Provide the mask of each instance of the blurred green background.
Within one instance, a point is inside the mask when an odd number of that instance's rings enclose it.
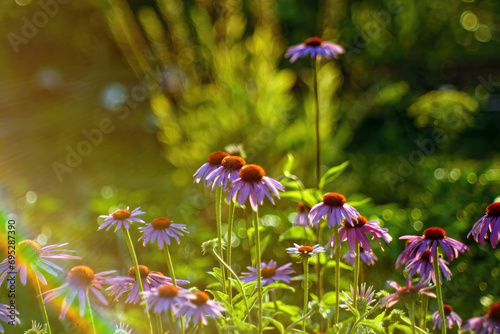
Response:
[[[192,175],[210,153],[231,144],[243,146],[249,162],[261,164],[273,178],[280,176],[288,152],[295,156],[294,172],[310,187],[314,185],[314,142],[310,61],[304,58],[291,65],[283,56],[287,47],[314,35],[343,45],[347,52],[337,61],[323,61],[319,70],[323,171],[349,159],[350,167],[325,190],[344,193],[349,200],[372,198],[358,211],[388,227],[394,239],[383,254],[377,247],[378,264],[364,271],[367,282],[382,290],[387,279],[403,280],[402,269],[394,270],[394,262],[404,245],[397,237],[408,234],[420,234],[428,226],[446,227],[448,235],[467,243],[472,251],[450,264],[454,275],[444,286],[445,300],[465,319],[481,313],[499,294],[500,250],[479,246],[465,238],[473,223],[484,214],[486,206],[499,198],[500,162],[500,87],[499,47],[500,3],[494,0],[441,2],[432,0],[332,1],[265,0],[247,1],[117,0],[57,1],[5,0],[0,3],[0,27],[3,37],[0,52],[0,133],[1,139],[0,186],[3,215],[17,221],[18,239],[37,239],[42,245],[68,242],[96,272],[117,269],[123,276],[132,264],[120,233],[97,231],[97,217],[119,208],[142,206],[147,221],[162,215],[188,225],[189,235],[173,248],[177,274],[202,289],[215,281],[206,272],[216,264],[211,257],[201,255],[200,243],[216,236],[213,193],[193,182]],[[294,240],[278,241],[278,236],[290,227],[296,203],[285,198],[275,207],[267,206],[262,210],[266,232],[271,240],[262,259],[276,259],[279,265],[291,261],[284,249]],[[238,273],[250,263],[244,216],[240,209],[237,218],[234,267]],[[98,309],[107,322],[125,320],[140,329],[139,308],[118,306]],[[25,330],[31,319],[40,319],[30,287],[20,288],[18,303]],[[137,245],[140,262],[155,270],[166,271],[162,254],[152,245]],[[102,127],[91,146],[81,143]],[[69,320],[53,323],[68,332]],[[60,310],[49,305],[49,315],[55,319]],[[333,273],[326,272],[327,288],[331,288]],[[347,290],[351,278],[347,271],[342,283]],[[282,296],[286,302],[294,303],[298,296]],[[75,263],[61,263],[67,270]],[[301,265],[294,266],[298,274],[302,273]],[[52,283],[59,286],[63,275]],[[3,292],[0,303],[7,302]],[[134,238],[141,235],[133,228]]]

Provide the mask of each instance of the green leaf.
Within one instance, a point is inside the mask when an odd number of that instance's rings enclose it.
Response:
[[[295,292],[295,289],[289,285],[288,285],[284,283],[272,283],[274,284],[267,285],[263,287],[263,292],[264,294],[273,289],[280,289],[289,290],[293,292]]]
[[[238,319],[232,318],[233,322],[240,332],[244,333],[248,333],[252,334],[253,333],[257,333],[257,327],[253,325],[242,321]]]
[[[356,319],[360,318],[360,314],[358,310],[353,307],[353,306],[348,303],[345,303],[349,309],[354,315],[355,319]]]
[[[379,324],[379,323],[372,320],[364,320],[359,323],[359,325],[371,328],[373,330],[377,333],[381,334],[385,334],[385,330],[384,327]]]
[[[288,153],[287,156],[287,160],[284,165],[283,168],[283,173],[286,177],[290,177],[291,175],[291,171],[293,167],[294,163],[294,156],[290,153]]]
[[[267,321],[272,323],[280,333],[284,333],[284,326],[278,321],[276,319],[264,316],[264,320],[265,318]]]
[[[349,204],[350,205],[354,207],[362,206],[363,205],[369,202],[371,202],[372,199],[369,197],[358,201],[350,201]]]
[[[349,164],[349,161],[345,161],[345,162],[337,166],[335,166],[331,168],[321,177],[319,187],[321,189],[326,185],[331,182],[342,173]]]
[[[339,267],[342,269],[346,270],[353,271],[353,267],[346,264],[342,262],[341,261]],[[326,265],[327,268],[334,268],[336,265],[336,261],[330,260],[332,261],[328,261]]]
[[[311,229],[308,229],[301,226],[293,226],[280,235],[279,240],[280,242],[286,240],[301,240],[305,239],[310,240],[315,240],[315,236]]]
[[[383,318],[385,317],[386,309],[384,309],[384,311],[378,315],[378,316],[374,318],[374,321],[378,323],[382,322]]]

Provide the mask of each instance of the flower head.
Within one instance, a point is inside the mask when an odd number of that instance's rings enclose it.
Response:
[[[427,281],[420,280],[416,285],[412,285],[412,281],[407,279],[406,285],[402,287],[394,281],[388,281],[388,284],[396,290],[396,292],[387,296],[383,297],[380,301],[381,301],[381,307],[385,307],[389,308],[399,302],[403,302],[404,303],[414,301],[421,294],[423,294],[436,299],[436,294],[427,291],[435,287],[433,286],[429,286]]]
[[[309,211],[310,213],[311,207],[304,202],[300,202],[297,206],[297,214],[295,218],[294,217],[293,225],[298,226],[303,226],[307,228],[311,227],[310,226],[310,222],[308,217]]]
[[[445,317],[446,327],[450,329],[452,328],[453,324],[457,324],[458,328],[460,328],[462,323],[462,320],[457,313],[455,313],[450,305],[446,304],[443,305]],[[432,316],[433,324],[433,328],[434,330],[437,326],[440,330],[441,328],[441,318],[439,310],[435,311]]]
[[[194,174],[195,180],[194,182],[199,183],[202,179],[204,185],[207,186],[207,182],[206,177],[214,170],[221,165],[223,159],[227,156],[229,156],[229,153],[222,151],[218,151],[210,154],[207,159],[207,162],[200,167]]]
[[[88,289],[104,304],[107,305],[107,300],[101,292],[102,288],[102,284],[110,284],[111,278],[105,276],[117,271],[113,270],[104,272],[96,273],[89,267],[84,265],[80,265],[72,268],[68,273],[64,284],[58,288],[47,291],[41,294],[44,296],[44,303],[49,302],[58,296],[65,295],[59,319],[63,319],[74,300],[78,295],[80,310],[80,316],[83,317],[86,306]]]
[[[409,274],[409,278],[416,274],[419,274],[423,280],[427,280],[432,279],[433,284],[436,284],[436,278],[432,261],[430,261],[430,251],[429,249],[422,253],[421,258],[414,258],[406,264],[405,270],[411,270]],[[450,270],[447,266],[448,262],[440,257],[438,261],[440,269],[440,282],[443,281],[441,273],[442,272],[447,280],[450,280],[452,274]]]
[[[344,50],[342,46],[329,42],[324,42],[321,38],[317,37],[310,37],[300,44],[289,47],[285,53],[285,57],[287,58],[291,57],[290,62],[295,62],[298,58],[302,58],[306,56],[310,56],[311,58],[324,56],[327,59],[332,58],[330,57],[338,58],[338,55],[344,53]]]
[[[300,259],[301,258],[310,257],[314,254],[317,253],[321,253],[325,252],[325,249],[317,244],[313,246],[301,245],[294,243],[294,247],[291,247],[287,248],[287,253],[292,254],[299,254]]]
[[[117,324],[113,334],[130,334],[132,333],[132,329],[129,329],[129,327],[127,324],[121,323],[118,326]]]
[[[0,304],[0,320],[6,323],[10,323],[14,322],[20,325],[20,321],[18,317],[19,313],[16,309],[9,305],[4,304]],[[4,334],[4,329],[0,321],[0,332]]]
[[[181,304],[179,309],[176,313],[176,316],[179,317],[185,314],[188,321],[191,317],[196,325],[200,320],[203,325],[208,325],[207,316],[213,316],[218,318],[222,316],[221,312],[225,312],[225,308],[221,306],[218,302],[211,300],[209,296],[206,292],[201,291],[197,291],[190,294],[185,297],[189,300],[189,302]]]
[[[497,248],[496,247],[500,238],[500,202],[496,202],[488,206],[486,210],[486,214],[477,221],[470,232],[469,231],[468,238],[472,235],[475,241],[484,245],[485,241],[488,237],[486,232],[490,231],[490,242],[493,248]]]
[[[216,187],[223,188],[225,192],[228,185],[235,181],[240,177],[239,172],[242,167],[246,165],[246,161],[242,157],[229,155],[231,156],[225,156],[220,165],[214,170],[206,177],[206,181],[208,186],[212,185],[212,191]]]
[[[371,286],[366,289],[366,283],[362,283],[360,286],[360,289],[358,289],[357,294],[356,300],[357,300],[358,309],[364,308],[364,314],[372,308],[371,304],[375,302],[374,295],[373,287]],[[354,307],[354,301],[352,297],[350,297],[354,295],[354,290],[351,285],[351,296],[347,295],[343,290],[342,292],[346,298],[340,299],[346,304],[341,304],[340,307],[345,309],[349,309],[349,306],[347,304]]]
[[[470,329],[475,333],[486,334],[495,334],[500,332],[500,303],[493,303],[488,309],[487,314],[482,317],[476,317],[469,319],[463,329],[465,330]]]
[[[356,254],[357,242],[365,250],[370,251],[372,250],[371,243],[366,234],[370,234],[379,244],[382,247],[380,239],[383,239],[387,244],[393,239],[388,233],[388,228],[381,228],[377,221],[369,221],[363,216],[357,216],[356,220],[351,224],[344,218],[343,225],[339,230],[339,238],[340,242],[347,240],[349,247],[349,252]],[[331,244],[332,248],[332,252],[335,245],[335,239],[333,234],[326,247]]]
[[[276,268],[277,263],[272,260],[267,264],[262,261],[261,268],[261,285],[270,285],[276,281],[281,280],[287,283],[291,280],[290,274],[294,273],[294,270],[289,269],[293,263],[288,263],[278,268]],[[246,267],[251,272],[243,272],[242,275],[241,280],[246,283],[256,281],[257,279],[257,269],[252,267]]]
[[[337,223],[340,226],[345,218],[352,226],[359,214],[357,210],[348,204],[344,195],[337,193],[331,193],[324,194],[322,202],[314,206],[309,213],[309,219],[312,225],[317,225],[320,220],[326,216],[327,223],[330,228],[334,227]]]
[[[46,325],[39,324],[35,321],[32,321],[32,327],[23,333],[26,334],[45,334],[46,332]]]
[[[159,313],[166,312],[171,309],[174,313],[177,312],[178,306],[184,304],[188,301],[187,297],[188,293],[185,289],[180,288],[171,284],[164,284],[155,288],[153,287],[150,291],[146,291],[142,293],[144,299],[143,303],[147,303],[148,310],[152,308],[154,313]]]
[[[361,246],[360,248],[360,258],[365,264],[370,265],[374,265],[375,263],[378,259],[373,252],[374,251],[370,251],[364,250]],[[343,257],[345,262],[352,266],[355,263],[356,253],[355,253],[348,251]]]
[[[232,182],[229,189],[228,198],[228,202],[231,197],[233,202],[243,205],[248,199],[253,210],[257,211],[258,206],[263,204],[264,197],[268,197],[273,205],[274,201],[272,197],[271,192],[277,197],[279,198],[278,190],[280,191],[284,191],[284,186],[279,182],[271,178],[267,177],[265,171],[261,166],[253,164],[249,164],[242,167],[239,172],[239,178]]]
[[[63,252],[75,252],[71,250],[55,249],[59,247],[65,246],[69,243],[41,247],[38,242],[31,240],[25,240],[18,243],[17,248],[17,262],[14,270],[11,270],[11,264],[8,257],[0,263],[0,285],[10,272],[14,278],[19,271],[21,283],[26,286],[28,274],[28,269],[31,269],[35,274],[37,278],[44,286],[48,283],[42,273],[44,271],[54,276],[57,276],[56,270],[63,272],[63,269],[48,259],[81,259],[81,257],[65,254]]]
[[[103,223],[99,226],[98,230],[106,228],[106,231],[110,229],[111,227],[115,226],[115,231],[119,229],[123,226],[124,228],[129,229],[132,222],[136,222],[144,224],[146,223],[144,221],[136,217],[144,214],[145,212],[140,211],[140,206],[132,211],[129,210],[129,206],[125,209],[118,210],[108,215],[102,215],[98,217],[105,219]]]
[[[178,244],[180,243],[179,236],[181,236],[185,233],[189,233],[186,229],[186,225],[173,223],[171,219],[162,217],[152,219],[152,222],[143,227],[138,228],[143,232],[143,234],[140,239],[144,239],[143,246],[144,246],[149,242],[153,243],[156,241],[160,250],[162,250],[164,244],[170,245],[171,239],[172,237],[176,240]]]

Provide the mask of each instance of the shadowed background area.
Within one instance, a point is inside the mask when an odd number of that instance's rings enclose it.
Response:
[[[0,51],[0,187],[2,216],[16,221],[18,239],[35,239],[43,245],[67,242],[96,272],[115,269],[123,276],[132,264],[121,233],[98,231],[98,216],[126,206],[146,210],[145,221],[164,215],[188,226],[189,235],[172,247],[177,276],[203,289],[216,281],[206,273],[217,263],[208,255],[202,256],[200,243],[216,236],[213,193],[192,181],[192,175],[211,152],[224,149],[228,145],[242,145],[248,162],[261,164],[271,177],[280,177],[288,152],[295,156],[294,172],[311,188],[314,182],[314,140],[310,61],[306,59],[290,64],[283,56],[287,47],[314,35],[343,45],[347,52],[337,61],[323,61],[319,73],[323,170],[349,160],[349,168],[325,190],[345,193],[349,201],[371,197],[370,202],[358,208],[366,217],[379,220],[395,238],[383,254],[377,247],[378,264],[363,271],[367,282],[382,290],[387,279],[403,280],[402,270],[394,270],[394,262],[405,244],[396,238],[408,234],[420,234],[428,226],[446,227],[449,235],[468,244],[472,251],[451,264],[454,277],[444,287],[445,300],[464,318],[476,316],[500,294],[498,284],[500,252],[465,240],[469,230],[491,202],[499,200],[500,76],[498,64],[500,8],[496,0],[452,2],[389,0],[380,2],[335,0],[315,1],[281,0],[240,1],[122,0],[52,1],[8,0],[0,3],[2,41]],[[280,264],[291,261],[284,249],[296,240],[278,237],[290,227],[297,201],[286,197],[276,207],[266,206],[262,211],[268,243],[263,259],[276,259]],[[121,320],[141,330],[140,309],[113,302],[109,308],[97,306],[103,329]],[[238,209],[234,245],[234,269],[239,273],[250,263],[245,214]],[[31,319],[42,321],[33,295],[30,287],[19,286],[18,307],[26,330]],[[161,253],[152,245],[136,244],[140,262],[153,269],[168,272]],[[70,320],[52,323],[62,331],[72,326]],[[57,318],[58,305],[48,305],[49,317]],[[61,275],[49,284],[59,286],[65,277]],[[342,283],[347,291],[351,276],[347,274]],[[80,262],[62,263],[66,270]],[[286,302],[293,303],[293,296],[280,296]],[[140,235],[136,228],[131,230],[136,241]],[[334,282],[327,275],[327,291]],[[301,274],[300,263],[293,268]],[[3,292],[0,303],[6,303]]]

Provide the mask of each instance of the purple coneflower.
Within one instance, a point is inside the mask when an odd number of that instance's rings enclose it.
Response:
[[[320,220],[326,216],[327,223],[330,228],[334,227],[336,224],[341,225],[344,219],[347,219],[350,224],[353,225],[353,223],[359,215],[358,211],[347,203],[344,195],[331,192],[324,195],[321,203],[315,205],[310,211],[308,216],[311,224],[317,226]]]
[[[63,319],[75,298],[77,296],[78,296],[80,308],[80,316],[83,318],[86,306],[88,289],[104,304],[107,305],[107,301],[103,294],[98,290],[102,290],[102,284],[110,284],[112,278],[103,276],[116,272],[115,270],[97,273],[97,275],[90,267],[83,265],[73,267],[69,272],[68,271],[66,282],[58,288],[47,291],[42,294],[44,297],[44,303],[46,303],[61,295],[65,295],[63,302],[59,319]]]
[[[212,191],[216,187],[223,188],[225,192],[228,185],[235,181],[240,177],[239,172],[242,167],[246,165],[246,161],[242,158],[238,156],[226,156],[222,161],[220,166],[214,170],[206,177],[206,181],[208,186],[212,185]]]
[[[370,251],[364,250],[361,246],[360,248],[360,258],[365,264],[370,265],[374,265],[375,263],[378,259],[373,252],[374,251]],[[352,266],[354,265],[356,257],[356,253],[353,253],[349,251],[343,256],[345,262]]]
[[[310,37],[300,44],[289,47],[285,53],[285,57],[287,58],[291,57],[290,62],[295,62],[298,58],[302,58],[306,56],[310,56],[311,58],[323,56],[328,59],[332,57],[337,58],[339,54],[345,53],[343,47],[337,44],[332,43],[323,41],[320,37]]]
[[[267,177],[265,171],[261,166],[253,164],[249,164],[242,167],[239,172],[240,177],[231,184],[229,189],[228,200],[232,197],[232,201],[242,206],[248,199],[253,210],[257,212],[258,205],[262,205],[266,195],[273,205],[274,201],[270,192],[271,191],[275,196],[279,198],[278,190],[280,191],[284,191],[284,186],[279,182],[271,178]]]
[[[364,313],[372,308],[371,304],[375,302],[374,295],[373,287],[371,286],[366,289],[366,283],[361,283],[360,288],[357,292],[357,307],[364,307]],[[354,290],[351,285],[351,296],[342,291],[345,297],[341,299],[345,304],[341,304],[340,307],[345,309],[349,309],[349,305],[354,307],[354,301],[352,297],[354,294]]]
[[[413,236],[409,235],[400,237],[399,239],[408,239],[409,244],[403,252],[407,254],[404,256],[408,261],[414,258],[420,258],[427,249],[430,249],[429,259],[432,262],[437,253],[437,246],[441,245],[450,262],[459,255],[459,252],[463,253],[469,249],[466,245],[452,238],[446,236],[446,233],[444,229],[436,227],[432,227],[425,230],[422,236]]]
[[[11,326],[12,322],[19,324],[20,324],[20,321],[18,317],[19,313],[17,310],[8,305],[4,304],[0,304],[0,320],[8,324]],[[4,329],[1,323],[0,324],[0,332],[4,334]]]
[[[486,334],[495,334],[500,332],[500,303],[493,303],[489,308],[486,315],[482,317],[476,317],[469,319],[463,329],[465,330],[470,329],[475,333]]]
[[[188,301],[187,297],[188,293],[187,291],[171,284],[164,284],[145,292],[141,293],[143,295],[144,299],[143,303],[146,303],[148,310],[152,308],[154,313],[159,313],[166,312],[171,309],[174,313],[178,311],[178,306],[182,305]]]
[[[185,314],[188,321],[192,316],[194,324],[197,324],[201,320],[203,325],[208,325],[207,316],[213,316],[219,318],[225,310],[219,303],[210,299],[209,295],[205,292],[201,291],[197,291],[186,296],[189,301],[188,303],[182,303],[179,309],[176,314],[177,318]]]
[[[144,214],[145,212],[139,211],[140,207],[136,208],[131,212],[128,206],[126,209],[118,210],[108,215],[102,215],[98,218],[105,218],[104,222],[99,226],[98,231],[106,227],[106,231],[110,229],[111,227],[115,226],[115,231],[119,229],[123,226],[127,229],[129,229],[132,222],[136,222],[144,224],[146,223],[144,221],[136,217]]]
[[[154,243],[156,240],[160,250],[162,250],[165,242],[166,245],[170,245],[171,238],[174,238],[178,244],[180,243],[179,236],[181,236],[185,233],[189,233],[186,229],[186,225],[173,223],[171,219],[162,217],[153,219],[151,223],[139,228],[143,233],[140,239],[144,239],[143,246],[144,246],[149,242]]]
[[[415,258],[409,261],[406,265],[405,270],[411,270],[409,274],[409,278],[411,279],[413,275],[418,274],[421,276],[422,280],[427,280],[432,279],[433,284],[436,284],[436,278],[432,261],[430,261],[430,250],[428,249],[422,254],[420,258]],[[448,262],[440,257],[438,260],[439,266],[446,279],[450,280],[452,274],[450,270],[447,266]],[[440,282],[443,281],[441,273],[440,274]]]
[[[456,323],[459,329],[461,327],[462,321],[458,314],[454,312],[452,307],[448,304],[444,304],[443,306],[444,310],[446,325],[447,328],[451,329],[454,323]],[[441,318],[439,310],[435,311],[432,316],[433,324],[433,328],[434,330],[437,326],[440,330],[441,328]]]
[[[194,182],[199,183],[202,179],[204,185],[207,186],[206,177],[214,170],[221,165],[223,159],[227,156],[229,156],[229,153],[222,151],[218,151],[210,154],[207,159],[207,163],[203,164],[194,174],[195,180]]]
[[[289,269],[293,263],[288,263],[278,268],[276,268],[277,263],[272,259],[268,264],[262,261],[261,268],[261,283],[263,286],[272,284],[276,281],[281,280],[287,283],[291,280],[290,274],[294,273],[293,269]],[[252,282],[257,280],[257,269],[252,267],[246,267],[251,272],[243,272],[240,280],[246,283]]]
[[[423,294],[429,297],[436,298],[436,294],[427,291],[435,287],[433,286],[428,286],[429,281],[425,281],[421,280],[416,285],[412,285],[412,281],[407,279],[406,286],[401,287],[394,281],[388,281],[388,284],[396,290],[396,292],[380,299],[381,307],[389,308],[399,302],[410,302],[416,300],[419,294]]]
[[[81,257],[71,255],[63,254],[63,252],[76,252],[72,250],[55,249],[67,245],[67,243],[42,247],[36,241],[30,240],[25,240],[18,243],[17,248],[17,262],[15,270],[11,270],[11,265],[8,258],[0,263],[0,285],[9,273],[15,277],[18,271],[20,274],[20,279],[22,284],[26,286],[28,274],[28,268],[31,268],[36,275],[37,279],[45,286],[47,282],[41,271],[42,270],[47,272],[54,276],[58,275],[53,269],[63,272],[62,268],[47,259],[81,259]]]
[[[110,295],[114,297],[115,302],[123,294],[129,292],[129,293],[125,302],[136,304],[140,299],[140,288],[136,278],[135,267],[131,267],[128,271],[128,277],[123,276],[110,278],[110,286],[105,290],[111,290]],[[152,271],[145,265],[139,265],[139,270],[145,292],[165,284],[172,284],[172,279],[164,275],[160,272]],[[176,284],[186,284],[190,282],[183,280],[176,280]]]
[[[309,211],[310,213],[311,208],[310,206],[303,202],[299,202],[297,206],[297,214],[293,221],[293,225],[298,226],[303,226],[307,228],[311,227],[310,226],[310,222],[308,217]]]
[[[496,247],[500,238],[500,202],[496,202],[488,206],[486,210],[486,214],[477,221],[470,232],[469,231],[468,238],[472,235],[475,241],[484,245],[487,238],[487,234],[488,230],[491,232],[489,238],[490,238],[490,242],[493,248],[497,248]]]
[[[294,247],[290,247],[286,249],[288,254],[298,254],[301,258],[305,257],[309,257],[316,253],[321,253],[325,252],[325,249],[317,244],[313,246],[301,245],[294,243]]]
[[[339,230],[339,239],[341,243],[347,239],[349,247],[349,251],[352,255],[356,253],[357,243],[364,249],[368,251],[372,250],[371,244],[366,234],[371,234],[372,236],[379,244],[383,248],[380,241],[380,237],[388,244],[393,238],[387,233],[388,229],[386,228],[381,228],[376,221],[369,221],[363,216],[358,215],[353,224],[348,223],[347,219],[344,218],[343,225]],[[331,244],[332,248],[332,252],[335,245],[335,237],[333,234],[326,246],[327,247]]]

